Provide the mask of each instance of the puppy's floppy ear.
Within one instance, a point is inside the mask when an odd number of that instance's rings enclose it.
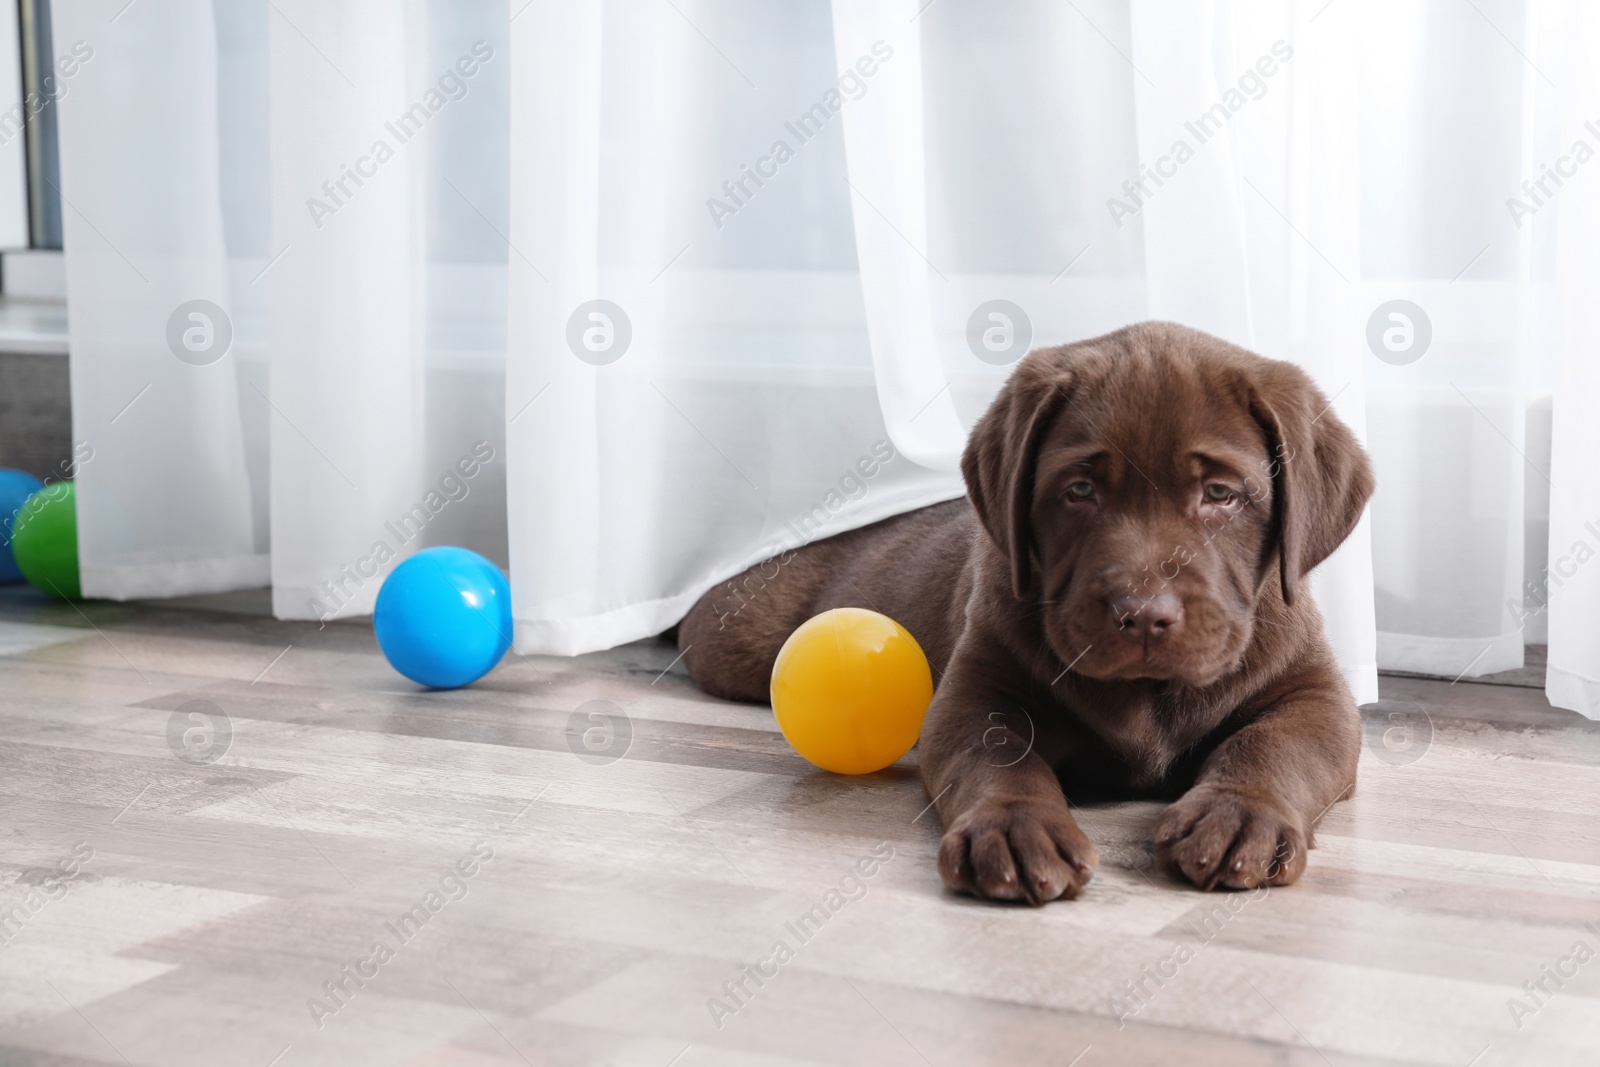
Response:
[[[1303,578],[1345,540],[1355,527],[1376,485],[1367,455],[1345,424],[1331,411],[1331,403],[1304,372],[1291,364],[1276,362],[1257,379],[1250,396],[1250,411],[1265,432],[1271,457],[1269,465],[1273,489],[1274,537],[1266,547],[1262,566],[1268,565],[1276,548],[1283,599],[1291,604]]]
[[[977,516],[994,543],[1010,562],[1014,596],[1022,600],[1031,582],[1032,562],[1031,514],[1038,449],[1046,432],[1070,396],[1074,376],[1067,365],[1070,346],[1033,352],[1021,362],[970,435],[960,466]]]

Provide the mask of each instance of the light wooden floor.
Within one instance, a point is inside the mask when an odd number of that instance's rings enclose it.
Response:
[[[765,709],[719,703],[696,692],[667,644],[650,642],[575,660],[515,658],[467,692],[421,693],[386,667],[366,627],[275,623],[258,594],[164,605],[54,605],[12,588],[0,594],[0,920],[0,1065],[448,1065],[1077,1064],[1339,1065],[1408,1063],[1482,1067],[1600,1063],[1600,961],[1559,963],[1580,941],[1600,952],[1600,727],[1546,707],[1538,690],[1389,678],[1375,724],[1393,710],[1431,726],[1364,752],[1359,796],[1329,813],[1302,883],[1261,896],[1204,895],[1152,872],[1146,835],[1159,807],[1134,803],[1079,812],[1104,861],[1083,899],[1035,910],[982,904],[944,894],[933,867],[938,833],[910,764],[857,780],[817,773],[788,750]],[[581,759],[571,747],[595,721],[572,713],[594,699],[623,708],[634,736],[623,760]],[[894,853],[805,942],[790,928],[883,841]],[[232,728],[226,751],[189,716],[210,701]],[[761,987],[742,975],[782,940],[794,951]],[[417,904],[428,921],[404,943],[390,927]],[[75,851],[90,856],[70,881],[50,878]],[[1522,984],[1542,980],[1553,995],[1536,1011]],[[387,962],[363,965],[381,940],[394,952]],[[1579,971],[1558,990],[1544,967]],[[326,999],[323,982],[342,979],[350,995]],[[347,964],[371,974],[361,988],[340,973]],[[740,1010],[722,987],[743,977]],[[1507,1000],[1519,995],[1531,1010],[1515,1019]]]

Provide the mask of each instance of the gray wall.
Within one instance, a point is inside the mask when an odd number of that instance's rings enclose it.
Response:
[[[71,457],[71,410],[67,356],[53,354],[21,354],[0,352],[0,466],[23,470],[42,478],[48,475],[60,479]]]

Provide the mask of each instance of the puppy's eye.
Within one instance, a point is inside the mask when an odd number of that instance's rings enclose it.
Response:
[[[1235,494],[1229,486],[1218,483],[1213,483],[1205,486],[1204,493],[1206,501],[1216,503],[1229,503],[1235,499]]]
[[[1090,499],[1094,493],[1094,484],[1087,480],[1079,480],[1067,486],[1066,493],[1070,500],[1082,501]]]

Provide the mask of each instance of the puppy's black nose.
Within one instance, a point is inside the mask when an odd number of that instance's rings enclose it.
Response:
[[[1113,598],[1110,606],[1120,636],[1131,642],[1148,646],[1161,642],[1183,622],[1183,602],[1174,594],[1162,592],[1149,597],[1127,594]]]

